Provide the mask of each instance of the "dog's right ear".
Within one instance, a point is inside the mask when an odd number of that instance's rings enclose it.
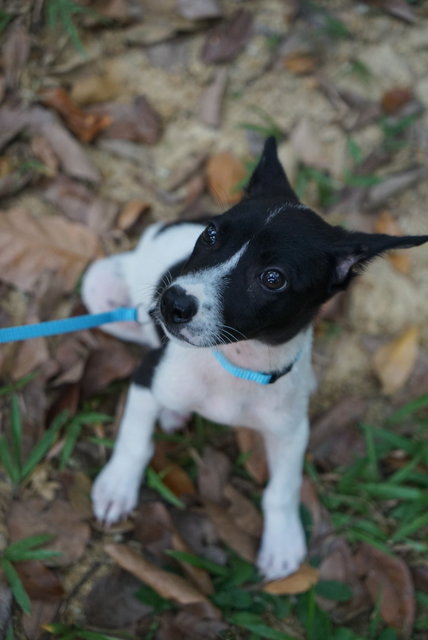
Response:
[[[262,154],[246,188],[246,193],[248,197],[259,197],[280,196],[292,202],[299,202],[298,198],[291,187],[281,164],[278,159],[277,152],[276,139],[272,136],[266,140]]]

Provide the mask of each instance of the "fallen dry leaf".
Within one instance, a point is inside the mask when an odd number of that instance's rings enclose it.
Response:
[[[203,602],[211,609],[215,617],[217,610],[203,594],[184,578],[178,575],[164,570],[149,562],[142,556],[128,546],[121,544],[108,544],[104,547],[107,554],[116,561],[118,565],[138,578],[148,585],[164,598],[169,598],[180,604],[189,604]]]
[[[423,165],[412,168],[387,176],[378,184],[376,184],[369,189],[366,200],[365,205],[368,209],[374,209],[380,206],[387,200],[405,189],[407,189],[417,183],[427,175],[427,168]]]
[[[46,544],[46,548],[60,552],[61,555],[55,557],[50,561],[56,566],[66,566],[76,563],[82,556],[90,537],[90,526],[81,520],[80,516],[72,511],[70,504],[59,498],[52,502],[48,502],[40,498],[24,498],[17,502],[13,502],[9,513],[7,521],[11,542],[34,535],[47,534],[54,538]]]
[[[206,607],[205,603],[197,603],[183,606],[175,616],[170,627],[171,635],[169,636],[170,640],[177,640],[177,638],[184,638],[187,640],[217,640],[223,636],[223,633],[228,627],[227,623],[217,617],[213,617],[211,607]],[[168,640],[162,637],[158,640]]]
[[[185,495],[194,495],[196,492],[194,485],[190,477],[186,471],[176,463],[170,460],[167,456],[168,445],[159,440],[156,444],[155,452],[151,461],[151,465],[155,471],[162,474],[162,482],[178,497]]]
[[[211,127],[218,128],[221,123],[222,105],[228,79],[228,70],[224,67],[219,69],[213,81],[203,92],[200,97],[198,113],[200,121]]]
[[[52,204],[63,212],[71,221],[83,223],[92,229],[98,235],[110,230],[117,214],[118,208],[116,204],[110,200],[105,199],[97,195],[89,188],[83,184],[66,176],[59,176],[52,181],[44,192],[44,197]]]
[[[397,88],[391,89],[387,91],[382,95],[381,100],[381,106],[383,110],[389,114],[393,114],[400,110],[402,106],[403,106],[412,100],[413,96],[411,89],[406,87],[407,88]]]
[[[101,74],[86,75],[76,79],[71,88],[71,98],[80,106],[108,101],[117,98],[122,90],[121,86],[108,72]]]
[[[36,339],[27,340],[21,343],[18,348],[11,377],[15,380],[18,380],[45,363],[49,360],[49,353],[46,344],[46,340],[43,338],[34,338]],[[37,320],[33,318],[32,321],[36,322]]]
[[[106,114],[97,114],[86,112],[80,109],[67,92],[61,88],[44,90],[39,97],[40,100],[44,105],[49,106],[56,110],[63,118],[70,130],[83,142],[90,142],[112,123],[112,119],[110,115]]]
[[[319,570],[305,563],[303,563],[296,572],[284,578],[266,583],[263,587],[263,591],[275,595],[289,595],[303,593],[307,591],[318,582],[319,576]]]
[[[84,268],[99,252],[98,242],[94,234],[85,226],[69,222],[58,216],[52,215],[38,218],[20,207],[1,212],[0,221],[0,267],[2,280],[25,291],[31,291],[42,273],[48,270],[59,271],[63,277],[65,293],[75,286],[77,280]]]
[[[89,356],[86,362],[82,377],[81,384],[82,395],[84,399],[88,398],[106,388],[113,381],[126,378],[131,375],[137,366],[138,360],[124,344],[114,340],[109,340],[109,343],[104,347],[92,351]]]
[[[35,560],[16,563],[15,568],[30,598],[35,598],[41,600],[49,600],[58,598],[64,595],[65,591],[56,573],[47,567],[42,562]]]
[[[330,470],[339,466],[345,466],[350,464],[358,457],[364,454],[364,441],[358,424],[366,412],[368,402],[358,397],[348,396],[335,405],[324,414],[313,421],[310,437],[309,450],[315,461],[325,469]]]
[[[224,498],[224,489],[229,476],[231,465],[229,458],[224,453],[208,446],[204,448],[202,456],[197,459],[198,467],[198,477],[197,481],[199,494],[202,499],[214,503],[221,503]]]
[[[6,89],[13,92],[18,89],[23,71],[26,67],[30,50],[30,45],[31,41],[28,31],[22,18],[18,18],[12,21],[5,34],[2,34],[3,43],[2,46],[2,59],[5,76],[4,83]]]
[[[206,173],[209,190],[213,198],[221,204],[234,204],[241,200],[243,192],[242,187],[237,186],[245,178],[246,172],[242,161],[232,154],[228,152],[221,152],[210,157],[206,166]]]
[[[42,627],[54,621],[56,615],[60,606],[61,600],[59,599],[46,600],[32,599],[31,604],[31,613],[23,616],[22,621],[23,629],[27,640],[39,640],[42,636],[43,632]]]
[[[247,498],[242,494],[232,485],[228,483],[225,488],[224,493],[225,498],[230,502],[227,510],[231,519],[244,531],[255,537],[261,537],[263,526],[263,520],[260,512],[251,500]]]
[[[382,386],[382,391],[387,395],[393,394],[404,386],[411,373],[416,361],[419,345],[420,329],[416,327],[410,327],[396,338],[380,347],[375,353],[372,361],[374,370]]]
[[[296,52],[289,55],[284,58],[283,63],[284,66],[287,70],[296,75],[302,75],[312,73],[315,71],[318,65],[318,60],[314,55],[304,52]]]
[[[217,18],[221,16],[221,9],[217,0],[177,0],[177,11],[185,18],[191,20],[201,20]]]
[[[215,591],[209,575],[207,571],[199,567],[190,564],[184,561],[177,559],[177,561],[190,579],[201,592],[206,595],[212,594]],[[172,536],[172,545],[174,550],[184,552],[191,553],[192,551],[187,545],[177,531],[175,531]]]
[[[350,547],[348,543],[344,538],[339,537],[335,537],[329,541],[325,557],[323,558],[319,567],[319,579],[322,581],[337,581],[347,585],[350,588],[352,595],[350,599],[343,602],[339,602],[327,599],[321,596],[317,596],[318,603],[325,611],[329,611],[334,620],[341,623],[354,618],[359,614],[370,608],[370,598],[367,590],[363,582],[357,574],[354,558]]]
[[[213,523],[219,537],[222,541],[240,556],[249,562],[254,562],[256,555],[256,539],[247,532],[243,531],[239,526],[232,521],[226,508],[218,504],[207,502],[205,504],[206,512]]]
[[[126,231],[130,229],[140,218],[142,215],[150,212],[151,206],[149,203],[135,199],[126,203],[120,211],[117,217],[117,221],[116,226],[120,229]]]
[[[206,39],[201,52],[201,60],[207,64],[228,62],[237,56],[247,43],[251,35],[253,19],[251,13],[243,9],[239,9],[210,31]]]
[[[52,177],[56,175],[58,171],[58,159],[52,147],[44,136],[40,135],[34,135],[31,140],[31,148],[34,154],[41,162],[44,166],[44,171],[48,177]]]
[[[255,430],[244,427],[239,427],[234,430],[237,443],[240,451],[245,457],[244,465],[246,470],[257,483],[262,484],[268,479],[268,472],[263,436]]]
[[[415,615],[415,598],[414,589],[409,568],[401,558],[392,556],[366,543],[362,543],[356,555],[356,560],[360,575],[363,576],[373,604],[379,606],[380,613],[385,623],[396,629],[405,637],[409,637],[413,627]]]
[[[85,619],[88,624],[105,629],[120,629],[125,628],[151,612],[152,608],[135,597],[135,594],[141,586],[141,582],[129,573],[116,568],[114,570],[97,580],[93,585],[91,590],[84,600],[84,607]]]
[[[153,144],[157,142],[161,135],[162,131],[162,123],[159,115],[143,95],[139,95],[130,103],[120,102],[114,101],[90,108],[91,113],[107,114],[111,119],[111,124],[102,131],[102,138],[114,138],[149,144]]]

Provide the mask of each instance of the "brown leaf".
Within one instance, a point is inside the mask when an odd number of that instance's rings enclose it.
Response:
[[[58,159],[52,147],[44,136],[40,135],[34,135],[31,141],[31,148],[35,156],[41,161],[45,168],[46,176],[51,177],[56,175],[58,171]]]
[[[228,512],[232,520],[244,531],[255,537],[260,537],[263,529],[263,522],[261,514],[252,501],[247,498],[243,495],[232,485],[228,483],[225,488],[224,493],[225,498],[229,501]]]
[[[126,203],[119,213],[117,219],[117,227],[122,230],[127,231],[139,220],[142,215],[150,212],[151,206],[149,203],[135,199]]]
[[[126,545],[120,544],[108,544],[104,547],[107,554],[111,557],[124,569],[141,580],[148,585],[164,598],[169,598],[180,604],[189,604],[203,602],[209,607],[215,618],[217,610],[202,593],[182,577],[164,570],[149,562],[142,556]]]
[[[405,0],[364,0],[366,4],[369,4],[378,7],[382,9],[393,16],[411,24],[415,23],[417,21],[417,17],[409,5]]]
[[[175,634],[171,637],[175,640],[179,637],[189,640],[217,640],[229,626],[217,616],[213,617],[211,607],[207,607],[205,603],[196,603],[183,606],[175,617],[173,623],[175,630]]]
[[[64,488],[72,509],[82,520],[90,519],[93,513],[90,495],[92,483],[89,477],[84,473],[80,471],[73,471],[65,470],[59,473],[59,480]]]
[[[249,562],[254,562],[256,555],[256,539],[247,532],[243,531],[239,526],[232,521],[226,508],[218,504],[206,502],[205,507],[207,513],[214,525],[220,539],[240,556]]]
[[[246,173],[245,168],[240,159],[228,152],[223,152],[211,156],[206,165],[206,172],[209,190],[213,198],[221,204],[233,204],[238,202],[242,197],[243,189],[236,186],[245,178]]]
[[[90,182],[98,183],[102,179],[98,170],[88,158],[85,152],[76,139],[71,135],[54,114],[45,109],[39,108],[33,108],[24,116],[30,127],[31,132],[44,136],[59,159],[64,172],[71,176]]]
[[[42,562],[35,560],[16,563],[15,568],[29,596],[41,600],[47,600],[56,599],[64,595],[64,590],[58,576],[50,569],[45,566]]]
[[[6,583],[5,579],[1,570],[0,571],[0,637],[6,637],[7,630],[11,621],[12,609],[12,603],[13,599],[11,590]]]
[[[47,362],[49,358],[49,353],[46,344],[46,340],[43,338],[35,338],[22,342],[18,348],[12,374],[13,380],[18,380],[35,369],[39,366]],[[34,317],[31,322],[35,322],[37,321]]]
[[[112,138],[128,140],[141,143],[152,144],[156,143],[160,137],[162,132],[162,123],[160,117],[144,96],[142,95],[136,97],[132,103],[116,102],[111,102],[95,107],[90,110],[93,113],[104,113],[108,114],[112,121],[111,125],[104,129],[102,134],[102,138]]]
[[[406,330],[396,338],[380,347],[375,353],[373,359],[373,368],[382,386],[382,391],[387,395],[393,394],[404,386],[412,371],[416,361],[419,347],[420,329],[413,326]]]
[[[30,51],[30,37],[22,19],[18,18],[11,23],[7,30],[6,34],[2,34],[3,42],[2,48],[3,60],[3,67],[5,74],[5,88],[11,91],[15,91],[18,89],[23,71],[26,67],[28,58]]]
[[[266,456],[263,438],[257,431],[244,427],[239,427],[234,430],[237,443],[240,451],[245,457],[244,465],[246,470],[257,483],[262,484],[268,479],[268,474]]]
[[[333,529],[329,513],[325,507],[319,501],[315,487],[309,478],[304,475],[301,489],[300,498],[301,501],[309,512],[311,517],[311,522],[310,549],[321,557],[324,542],[327,536]]]
[[[319,567],[321,581],[334,580],[345,584],[350,588],[352,595],[350,599],[342,603],[340,603],[318,596],[317,597],[318,604],[325,610],[329,612],[336,622],[344,622],[354,618],[365,610],[369,609],[371,605],[369,595],[365,586],[357,574],[354,558],[350,547],[344,538],[336,537],[329,541],[328,550]]]
[[[387,176],[378,184],[376,184],[369,189],[366,201],[366,208],[373,209],[381,205],[387,200],[398,193],[412,186],[427,176],[427,171],[425,166],[417,166],[412,168]]]
[[[105,347],[92,351],[86,362],[81,382],[81,386],[83,397],[88,398],[106,388],[113,381],[127,378],[136,368],[138,360],[125,345],[117,341],[111,340]]]
[[[144,616],[152,612],[152,608],[136,598],[135,594],[141,586],[141,582],[127,572],[115,568],[114,570],[96,581],[84,601],[85,620],[90,625],[105,629],[120,629],[128,627]]]
[[[151,465],[157,473],[162,472],[162,482],[178,497],[186,495],[194,495],[196,492],[194,485],[190,477],[186,471],[176,463],[170,460],[167,455],[168,446],[161,442],[157,442],[154,455],[151,461]]]
[[[217,0],[177,0],[177,11],[185,18],[191,20],[201,20],[217,18],[221,16],[221,9]]]
[[[305,563],[303,563],[296,572],[284,578],[266,583],[263,588],[263,591],[275,595],[289,595],[303,593],[307,591],[318,582],[319,576],[319,570]]]
[[[114,202],[102,198],[94,194],[93,191],[81,183],[64,176],[59,176],[56,180],[52,181],[44,193],[44,197],[52,204],[60,209],[70,220],[83,223],[92,229],[99,235],[111,229],[118,210],[117,206]]]
[[[207,595],[212,594],[214,590],[209,574],[204,569],[192,565],[186,562],[177,559],[177,561],[195,586],[204,594]],[[172,545],[174,550],[184,552],[191,553],[192,551],[186,544],[177,531],[175,531],[172,536]]]
[[[25,210],[19,208],[0,212],[0,256],[1,279],[6,282],[26,291],[31,291],[41,274],[47,270],[59,271],[64,279],[65,291],[69,291],[74,287],[79,276],[87,263],[97,255],[99,249],[97,239],[91,231],[82,225],[72,223],[53,215],[42,217],[33,216]]]
[[[103,130],[111,124],[112,120],[111,115],[103,114],[86,113],[77,106],[67,92],[61,88],[45,90],[39,97],[41,102],[47,106],[54,108],[63,118],[70,129],[78,138],[84,142],[91,142]]]
[[[385,623],[398,630],[405,637],[409,637],[413,628],[415,613],[415,602],[414,589],[409,569],[406,563],[400,558],[389,555],[384,552],[365,543],[362,543],[356,556],[359,572],[363,576],[373,604],[379,606],[381,615]]]
[[[238,54],[246,45],[251,35],[253,19],[251,13],[243,9],[239,9],[211,30],[206,39],[201,52],[201,57],[202,61],[208,64],[213,63],[220,63],[227,62],[235,58]]]
[[[43,626],[47,625],[53,621],[59,609],[60,601],[58,600],[46,600],[32,599],[31,604],[31,614],[25,614],[22,618],[22,624],[25,634],[26,640],[38,640],[44,636]]]
[[[313,73],[316,69],[318,65],[318,60],[314,55],[304,52],[295,52],[289,55],[284,59],[283,64],[286,69],[292,73],[296,75],[303,75]]]
[[[9,535],[12,542],[34,535],[47,534],[55,537],[45,545],[51,550],[58,551],[62,554],[51,560],[55,565],[67,566],[78,561],[83,554],[90,537],[90,527],[81,520],[80,516],[72,511],[68,503],[58,498],[50,503],[40,498],[25,498],[13,503],[8,518]]]
[[[393,114],[400,110],[402,106],[403,106],[409,102],[413,99],[413,94],[410,88],[395,88],[387,91],[382,95],[381,100],[381,106],[383,110],[389,114]]]
[[[218,128],[221,123],[222,105],[228,79],[228,73],[227,68],[223,67],[218,70],[213,81],[203,92],[200,97],[198,113],[200,121],[209,126]]]
[[[361,398],[349,396],[336,404],[324,414],[313,421],[310,437],[309,451],[317,463],[325,469],[330,469],[349,464],[364,453],[364,442],[358,423],[365,414],[367,407],[367,402]]]
[[[121,92],[122,88],[118,82],[112,78],[111,74],[107,73],[86,75],[76,79],[71,88],[71,99],[81,106],[95,103],[108,101],[117,98]]]
[[[202,457],[198,459],[198,492],[202,499],[215,503],[222,503],[224,496],[224,491],[225,485],[229,476],[230,468],[230,461],[225,454],[207,445],[204,449]]]

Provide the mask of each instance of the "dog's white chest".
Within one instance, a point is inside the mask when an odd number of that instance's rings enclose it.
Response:
[[[180,413],[196,412],[214,422],[235,426],[246,426],[261,430],[271,423],[273,429],[281,423],[283,414],[301,407],[301,403],[306,404],[308,392],[306,384],[298,385],[296,375],[291,375],[279,380],[273,385],[263,385],[238,379],[223,369],[209,349],[191,349],[172,344],[156,375],[153,390],[162,405]],[[297,364],[306,370],[306,363],[302,361]]]

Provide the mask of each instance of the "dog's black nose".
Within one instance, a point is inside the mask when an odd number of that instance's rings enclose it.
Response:
[[[183,288],[178,285],[173,285],[166,290],[162,295],[160,299],[160,310],[162,317],[167,324],[183,324],[188,322],[196,315],[198,308],[198,301],[194,296],[187,294]]]

